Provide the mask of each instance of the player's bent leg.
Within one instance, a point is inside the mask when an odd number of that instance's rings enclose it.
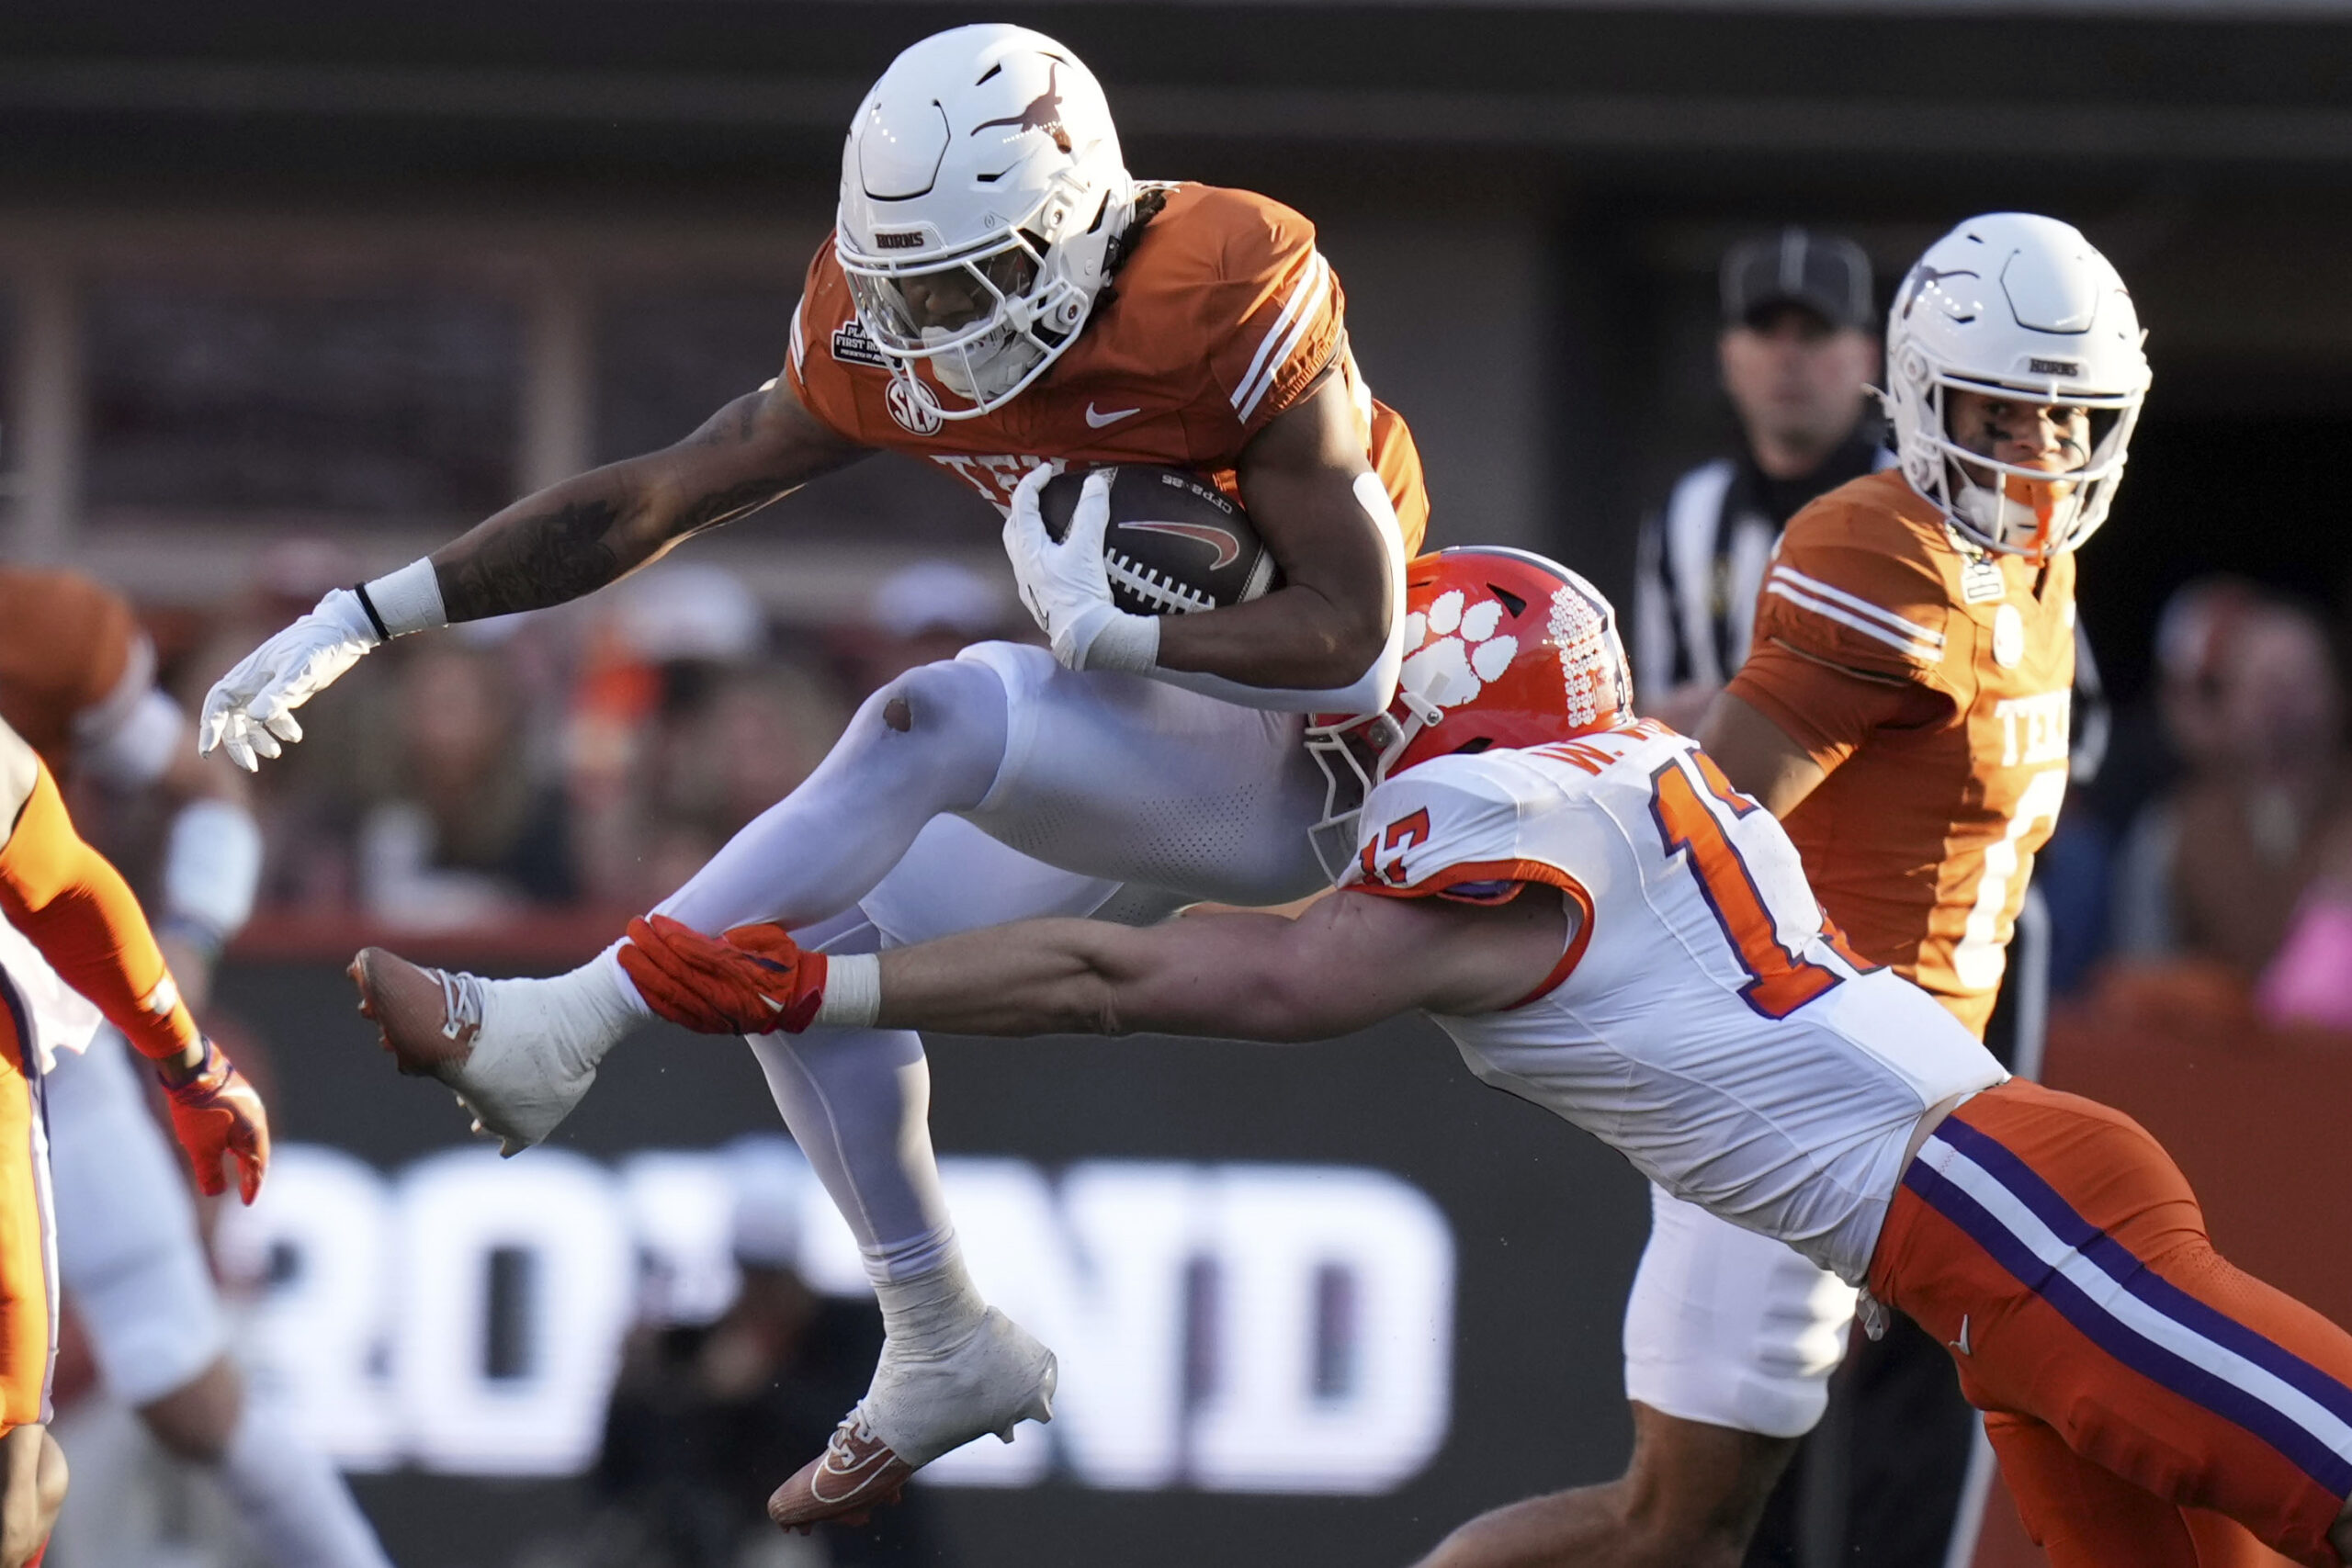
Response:
[[[1302,716],[1247,709],[1139,676],[1066,671],[1045,649],[996,642],[966,649],[958,660],[994,670],[1008,694],[1010,723],[1001,770],[984,799],[966,815],[995,838],[1046,863],[1114,881],[1177,890],[1189,898],[1250,907],[1286,903],[1329,886],[1306,833],[1322,812],[1325,781],[1302,743]]]
[[[2235,1521],[2177,1507],[2075,1453],[2052,1428],[2033,1417],[1992,1412],[1984,1420],[2005,1479],[2030,1537],[2044,1550],[2052,1568],[2101,1568],[2128,1563],[2133,1568],[2262,1568],[2277,1560]]]
[[[1008,701],[1002,682],[984,664],[952,660],[910,671],[868,697],[823,763],[791,795],[741,829],[660,911],[711,934],[739,924],[774,919],[797,928],[816,923],[856,904],[899,861],[933,817],[978,804],[997,781],[1008,735]],[[441,1078],[510,1155],[546,1137],[593,1085],[599,1061],[647,1011],[610,950],[566,975],[545,979],[491,979],[417,966],[373,947],[356,957],[351,976],[401,1072]]]
[[[1623,1330],[1628,1398],[1684,1420],[1781,1438],[1801,1438],[1817,1424],[1827,1403],[1828,1380],[1845,1355],[1857,1292],[1780,1242],[1740,1228],[1652,1185],[1652,1229],[1629,1293]]]
[[[28,1423],[0,1431],[0,1568],[23,1568],[40,1561],[68,1490],[69,1472],[63,1453],[43,1423]]]
[[[2120,1111],[2016,1080],[1971,1099],[1934,1131],[1904,1177],[1872,1263],[1871,1292],[1950,1345],[1972,1403],[2041,1421],[2072,1453],[2170,1505],[2227,1515],[2270,1548],[2301,1563],[2332,1564],[2352,1489],[2352,1337],[2311,1309],[2236,1269],[2213,1252],[2188,1183],[2155,1141]]]
[[[1736,1568],[1772,1487],[1795,1449],[1795,1440],[1682,1420],[1635,1403],[1635,1446],[1626,1474],[1616,1482],[1528,1499],[1478,1517],[1449,1535],[1417,1568]]]

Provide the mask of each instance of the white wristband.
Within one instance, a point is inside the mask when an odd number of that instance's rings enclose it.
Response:
[[[1108,671],[1143,675],[1157,671],[1159,647],[1159,618],[1114,611],[1091,633],[1074,668],[1091,671]]]
[[[392,637],[447,625],[447,614],[435,570],[429,558],[420,558],[407,566],[366,583],[366,594],[388,634]]]
[[[811,1024],[857,1028],[873,1026],[879,1015],[881,994],[878,953],[827,955],[825,991]]]

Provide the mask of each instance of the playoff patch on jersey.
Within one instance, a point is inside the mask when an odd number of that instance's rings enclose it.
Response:
[[[831,352],[836,361],[877,369],[888,369],[888,362],[867,335],[859,321],[854,317],[834,331],[831,337]]]
[[[1999,564],[1986,556],[1974,555],[1966,559],[1962,574],[1963,601],[1972,604],[1999,601],[2006,596],[2006,582]]]

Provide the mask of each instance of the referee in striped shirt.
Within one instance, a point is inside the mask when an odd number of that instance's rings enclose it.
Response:
[[[1893,462],[1867,391],[1881,367],[1871,276],[1868,256],[1851,240],[1791,229],[1734,246],[1721,266],[1720,376],[1744,436],[1739,451],[1684,473],[1641,534],[1634,608],[1634,671],[1638,707],[1685,732],[1693,732],[1712,698],[1745,660],[1758,591],[1772,548],[1788,519],[1813,498]]]

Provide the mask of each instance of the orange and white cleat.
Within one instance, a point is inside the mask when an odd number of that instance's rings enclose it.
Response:
[[[476,1130],[500,1139],[502,1155],[511,1156],[546,1138],[593,1085],[598,1063],[620,1032],[571,1000],[565,980],[491,979],[417,965],[381,948],[369,947],[357,953],[347,971],[359,990],[359,1012],[378,1024],[382,1045],[404,1075],[435,1077],[454,1090],[460,1105],[474,1116]]]
[[[818,1521],[863,1524],[877,1506],[898,1501],[906,1481],[928,1462],[989,1432],[1010,1443],[1021,1420],[1050,1421],[1057,1371],[1054,1353],[995,1309],[989,1309],[972,1337],[942,1357],[921,1360],[895,1354],[887,1341],[870,1391],[838,1426],[825,1451],[776,1489],[768,1501],[768,1515],[778,1526],[805,1533]]]

